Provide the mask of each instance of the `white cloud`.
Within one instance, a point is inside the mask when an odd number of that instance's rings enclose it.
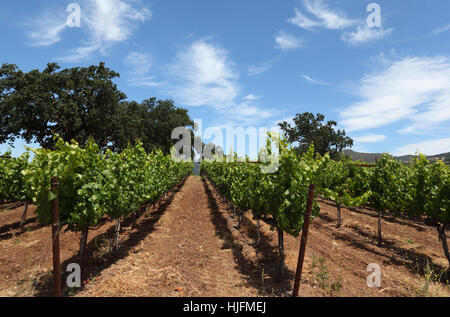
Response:
[[[149,72],[151,67],[150,56],[147,54],[135,52],[130,52],[128,56],[124,59],[125,64],[130,67],[130,71],[132,74],[141,75],[145,74]]]
[[[138,4],[141,2],[135,0],[131,1],[121,0],[88,0],[88,8],[82,11],[86,17],[85,19],[91,32],[93,37],[105,42],[120,42],[128,39],[138,23],[144,22],[151,17],[152,13],[149,9],[144,7],[138,8],[133,7],[134,4]]]
[[[70,63],[77,63],[82,61],[86,59],[92,55],[95,52],[102,49],[102,46],[100,42],[89,42],[91,43],[86,43],[85,45],[72,50],[70,54],[64,57],[57,58],[57,60]]]
[[[269,60],[257,65],[253,65],[248,67],[248,72],[250,76],[253,76],[261,74],[265,72],[275,65],[279,58],[277,58]]]
[[[393,30],[393,28],[387,29],[373,27],[363,26],[364,27],[358,26],[356,30],[352,32],[345,32],[341,37],[342,40],[351,44],[351,45],[355,45],[366,42],[374,40],[380,39],[390,34]]]
[[[335,9],[331,9],[325,4],[323,0],[303,0],[303,5],[305,9],[311,16],[310,18],[296,8],[295,11],[295,16],[287,21],[302,28],[312,31],[318,28],[325,28],[331,30],[344,30],[356,26],[355,31],[345,32],[341,35],[341,40],[347,42],[352,45],[356,45],[370,41],[379,39],[391,33],[394,29],[374,28],[370,28],[366,25],[366,21],[348,18],[345,13]]]
[[[303,40],[296,37],[283,31],[279,31],[275,38],[275,41],[277,45],[277,48],[285,52],[288,51],[298,48],[302,46],[303,46]]]
[[[263,109],[256,105],[252,105],[248,102],[245,101],[238,104],[230,106],[231,107],[221,109],[217,109],[217,116],[212,116],[209,123],[213,124],[220,127],[224,126],[247,127],[253,126],[254,127],[262,125],[260,124],[265,124],[266,120],[273,117],[277,114],[277,110],[271,109]]]
[[[248,95],[242,99],[245,100],[251,101],[256,100],[261,98],[260,96],[256,96],[252,94],[250,94]]]
[[[207,39],[202,39],[194,42],[188,47],[181,50],[177,55],[175,62],[168,66],[171,85],[168,91],[178,102],[190,106],[199,106],[210,107],[217,111],[217,119],[222,124],[225,122],[232,125],[251,125],[256,124],[261,121],[274,115],[274,111],[269,109],[262,109],[252,103],[261,97],[249,94],[244,97],[240,97],[241,86],[238,80],[239,76],[235,69],[235,65],[229,58],[229,53],[217,45],[215,45]],[[175,78],[175,83],[171,80]],[[238,97],[242,100],[238,102]]]
[[[450,138],[443,138],[439,139],[435,139],[419,143],[406,145],[398,148],[395,150],[394,155],[399,156],[406,155],[410,155],[414,154],[419,153],[426,155],[435,155],[450,152]]]
[[[344,120],[342,122],[348,131],[366,130],[387,125],[396,122],[401,122],[406,125],[400,132],[423,132],[427,129],[437,128],[440,123],[448,126],[450,118],[450,63],[448,58],[442,57],[429,58],[425,57],[409,57],[398,61],[390,62],[387,68],[364,77],[361,82],[360,87],[357,93],[362,100],[343,110],[340,114]]]
[[[191,106],[201,106],[206,105],[219,108],[231,105],[241,90],[237,81],[238,75],[234,69],[234,65],[228,58],[228,52],[204,40],[195,41],[190,47],[179,52],[175,63],[169,66],[169,72],[181,82],[171,90],[171,94],[181,102]]]
[[[142,0],[84,0],[81,5],[82,13],[82,28],[86,28],[89,38],[86,44],[73,50],[69,55],[59,59],[68,62],[78,62],[87,58],[94,52],[99,51],[104,54],[114,44],[128,40],[139,24],[144,22],[152,17],[152,12],[142,4]]]
[[[124,60],[125,65],[129,66],[129,73],[130,77],[127,82],[131,86],[157,87],[162,85],[162,83],[155,81],[155,76],[149,76],[148,74],[152,66],[150,54],[139,53],[137,52],[130,52],[128,56]]]
[[[54,23],[56,24],[51,24],[51,23],[44,26],[37,31],[33,31],[28,34],[32,42],[29,44],[36,46],[50,46],[60,41],[61,39],[61,32],[65,29],[66,25],[65,23],[60,24]]]
[[[302,74],[301,77],[305,79],[307,81],[313,84],[327,86],[331,85],[327,82],[319,79],[314,79],[309,76],[305,74]]]
[[[358,137],[354,137],[353,140],[360,143],[376,143],[381,142],[386,140],[386,136],[385,135],[373,134],[370,134],[366,135]]]
[[[50,46],[62,40],[62,33],[67,26],[66,21],[66,13],[64,9],[60,8],[59,12],[46,12],[42,13],[40,17],[24,22],[24,25],[27,30],[27,37],[32,41],[28,44],[35,46]]]
[[[226,115],[230,117],[234,125],[243,124],[247,126],[256,124],[265,119],[272,117],[277,113],[273,110],[262,109],[256,106],[251,105],[247,102],[241,102],[238,106],[230,108],[226,110]]]
[[[272,109],[264,109],[255,105],[254,101],[262,98],[259,96],[254,96],[252,93],[242,99],[244,100],[237,104],[222,110],[224,117],[228,119],[228,122],[234,125],[249,126],[253,126],[259,124],[263,121],[267,119],[275,116],[279,111]]]
[[[423,102],[423,111],[417,111],[412,117],[412,123],[398,132],[403,133],[422,133],[431,128],[438,129],[440,124],[444,124],[443,129],[444,133],[449,131],[448,127],[450,123],[450,88],[448,87],[434,94],[430,90],[431,95],[427,96],[427,100]]]
[[[139,76],[135,77],[132,77],[132,78],[128,80],[128,85],[132,86],[141,87],[158,87],[163,85],[163,83],[155,81],[155,76]]]
[[[303,0],[303,4],[305,8],[310,14],[314,16],[315,19],[309,18],[297,9],[295,9],[296,15],[288,21],[302,28],[306,29],[311,30],[316,27],[323,27],[328,29],[333,30],[343,29],[355,25],[360,21],[347,18],[345,14],[337,10],[333,10],[328,7],[322,0]]]
[[[288,21],[293,24],[305,29],[310,30],[314,29],[315,27],[319,27],[324,25],[319,21],[316,21],[311,19],[306,16],[296,8],[295,9],[295,15],[294,17],[289,19]]]
[[[445,26],[437,29],[433,31],[433,34],[437,34],[448,31],[449,29],[450,31],[450,24],[449,24]]]

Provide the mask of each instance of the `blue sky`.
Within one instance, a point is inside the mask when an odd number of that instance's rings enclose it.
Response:
[[[297,112],[323,113],[328,120],[335,120],[355,141],[354,150],[368,152],[387,152],[399,155],[416,153],[436,154],[450,151],[450,2],[446,0],[427,1],[421,0],[382,0],[376,1],[356,0],[277,0],[212,1],[208,0],[89,0],[71,1],[55,0],[41,1],[17,0],[4,3],[0,15],[0,33],[3,45],[0,51],[0,62],[17,64],[21,70],[43,69],[47,62],[57,62],[63,67],[87,66],[104,61],[106,65],[121,74],[116,84],[132,100],[141,101],[149,97],[172,98],[178,106],[188,108],[191,119],[202,119],[202,127],[274,127],[279,121],[290,120]],[[76,2],[81,10],[81,27],[68,27],[66,6]],[[380,25],[366,22],[374,7],[367,6],[374,2],[380,10]],[[23,152],[23,142],[17,141],[14,155]],[[0,153],[9,146],[0,144]]]

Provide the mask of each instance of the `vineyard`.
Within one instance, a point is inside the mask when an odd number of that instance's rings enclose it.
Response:
[[[58,198],[63,268],[72,262],[81,263],[83,279],[88,285],[77,291],[65,288],[65,295],[96,296],[209,296],[285,296],[291,292],[296,259],[307,208],[310,185],[315,184],[315,193],[311,208],[311,229],[305,262],[309,270],[301,281],[300,293],[315,296],[339,295],[342,288],[345,296],[383,295],[365,285],[367,263],[378,263],[387,266],[384,290],[392,296],[425,295],[410,291],[422,279],[436,284],[440,294],[448,295],[450,258],[445,231],[450,221],[450,168],[440,162],[430,162],[422,155],[410,164],[403,164],[386,154],[371,168],[348,160],[332,161],[329,156],[314,155],[313,148],[299,156],[285,140],[273,139],[279,148],[276,172],[265,170],[272,162],[255,164],[235,159],[203,161],[200,169],[202,177],[188,176],[194,167],[192,163],[176,162],[159,151],[147,154],[140,143],[119,153],[103,152],[91,139],[85,147],[57,140],[55,150],[33,149],[33,160],[27,153],[18,158],[10,158],[7,152],[0,160],[0,199],[4,202],[0,217],[0,249],[12,252],[2,252],[0,276],[6,275],[9,280],[8,287],[1,294],[17,295],[17,289],[25,277],[30,262],[48,265],[41,254],[49,251],[52,202]],[[32,277],[32,296],[47,295],[52,280],[47,270]],[[405,277],[408,291],[399,291],[396,275]],[[331,281],[330,268],[338,269],[342,276]],[[52,185],[51,178],[58,178],[57,191]],[[265,152],[272,153],[270,138]],[[28,252],[29,258],[25,259],[18,254]],[[33,210],[37,218],[32,218],[28,209]],[[16,254],[18,263],[10,254]]]
[[[381,218],[384,213],[405,213],[410,216],[425,215],[437,228],[439,240],[442,241],[443,251],[450,266],[450,257],[445,232],[445,224],[450,221],[450,169],[441,162],[430,164],[423,155],[408,167],[386,154],[381,159],[372,170],[361,167],[349,160],[334,162],[327,156],[314,158],[312,149],[307,153],[299,157],[285,141],[279,140],[280,155],[278,172],[274,173],[264,173],[260,167],[255,165],[225,162],[204,163],[201,168],[211,179],[221,193],[240,210],[252,210],[254,217],[263,220],[278,231],[280,254],[283,262],[283,232],[297,237],[302,229],[306,207],[309,184],[316,184],[318,193],[334,202],[337,209],[337,229],[342,225],[341,207],[369,206],[378,212],[378,246],[382,247],[382,237]],[[320,208],[315,201],[312,217],[319,215]],[[283,263],[279,268],[282,274]]]
[[[129,147],[119,154],[108,151],[102,153],[97,145],[92,140],[82,149],[75,141],[71,144],[58,140],[54,151],[43,149],[33,150],[34,156],[32,162],[28,164],[28,153],[17,159],[4,159],[1,166],[3,171],[0,186],[2,197],[10,202],[25,201],[26,206],[22,218],[21,227],[25,219],[28,204],[33,203],[37,207],[35,211],[38,222],[46,226],[51,223],[52,214],[51,201],[57,197],[59,201],[59,230],[65,227],[70,231],[81,232],[81,236],[79,252],[83,278],[86,278],[85,266],[86,258],[85,253],[89,230],[101,224],[105,217],[116,220],[115,248],[117,249],[121,220],[131,216],[136,218],[145,206],[154,203],[185,177],[194,167],[189,163],[176,163],[168,156],[159,151],[147,155],[140,143],[133,147]],[[51,182],[52,178],[58,179],[58,191],[53,191]]]

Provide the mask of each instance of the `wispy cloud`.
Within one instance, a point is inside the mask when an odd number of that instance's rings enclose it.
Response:
[[[271,68],[278,62],[279,58],[275,58],[264,62],[257,65],[253,65],[248,67],[248,72],[249,76],[254,76],[259,75],[267,71]]]
[[[201,106],[205,105],[219,108],[231,105],[240,92],[240,86],[238,82],[238,74],[234,68],[234,64],[228,59],[228,52],[206,40],[198,40],[186,49],[181,50],[178,54],[175,62],[169,66],[169,72],[179,83],[170,92],[183,103],[192,106]]]
[[[88,33],[88,38],[83,45],[73,50],[66,56],[59,59],[68,62],[79,62],[89,57],[95,52],[99,51],[103,54],[115,44],[128,40],[137,27],[142,23],[151,18],[152,12],[143,4],[141,0],[84,0],[81,5],[82,11],[82,27]]]
[[[128,80],[128,85],[138,87],[159,87],[163,85],[164,83],[155,80],[156,76],[140,76],[136,77],[133,77]]]
[[[88,0],[88,7],[86,13],[86,20],[93,36],[98,39],[107,42],[120,42],[128,39],[136,27],[137,23],[143,23],[153,15],[148,8],[141,6],[140,7],[134,6],[143,3],[138,0]]]
[[[449,24],[445,26],[437,29],[433,31],[433,34],[439,34],[443,32],[445,32],[449,30],[450,30],[450,24]]]
[[[427,130],[437,128],[441,124],[448,126],[450,119],[450,60],[445,57],[410,57],[395,61],[383,61],[388,66],[383,70],[374,72],[366,76],[361,80],[360,87],[357,93],[362,100],[340,112],[343,122],[348,131],[366,130],[387,125],[396,122],[402,122],[405,126],[399,132],[408,133],[423,133]]]
[[[319,27],[323,26],[322,22],[320,21],[314,20],[309,18],[296,8],[295,9],[295,16],[289,19],[288,21],[293,24],[305,29],[309,30],[313,30],[315,27]]]
[[[133,74],[139,75],[143,75],[149,72],[151,67],[150,56],[149,54],[140,53],[136,52],[130,52],[128,56],[124,59],[125,64],[130,68],[130,72]]]
[[[59,42],[62,40],[62,35],[63,31],[67,28],[66,16],[66,12],[63,7],[59,7],[55,12],[43,12],[39,18],[35,18],[26,20],[23,24],[26,30],[26,35],[30,40],[29,44],[33,46],[50,46]]]
[[[321,0],[303,0],[303,5],[306,10],[313,17],[309,18],[299,10],[295,8],[295,16],[289,19],[289,22],[298,26],[305,29],[311,30],[317,27],[321,27],[326,28],[332,30],[337,30],[346,28],[358,24],[359,22],[358,20],[354,20],[346,17],[345,13],[339,11],[339,10],[330,8]]]
[[[82,61],[88,58],[94,53],[100,50],[103,50],[103,46],[102,46],[101,42],[93,41],[95,42],[86,42],[84,45],[72,50],[69,55],[62,57],[57,58],[57,60],[70,63],[77,63]]]
[[[309,17],[296,8],[295,9],[295,16],[289,19],[287,21],[309,31],[313,31],[319,28],[324,28],[330,30],[342,30],[357,26],[355,30],[344,32],[341,36],[341,40],[353,45],[364,43],[371,41],[380,39],[390,34],[393,30],[392,28],[388,29],[373,27],[368,27],[365,20],[354,19],[348,18],[344,12],[328,7],[323,0],[303,0],[303,5],[305,10],[311,16]]]
[[[253,101],[253,100],[257,100],[261,98],[260,96],[256,96],[252,94],[250,94],[248,95],[242,99],[244,100]]]
[[[228,122],[232,122],[233,125],[237,125],[250,126],[259,124],[269,118],[271,118],[277,115],[278,111],[274,109],[265,109],[258,106],[255,101],[261,99],[261,97],[250,94],[243,98],[241,102],[240,102],[235,106],[228,108],[224,111],[224,116],[228,118]]]
[[[124,60],[125,65],[127,65],[129,69],[129,75],[128,84],[131,86],[157,87],[163,84],[155,80],[155,76],[148,76],[152,66],[150,54],[141,53],[135,52],[130,52],[128,56]]]
[[[304,45],[304,41],[303,40],[285,32],[285,31],[280,30],[278,33],[275,37],[276,47],[282,51],[287,52],[303,46]]]
[[[253,102],[261,98],[250,93],[244,97],[239,97],[242,89],[239,80],[239,75],[235,68],[235,64],[229,59],[229,52],[217,45],[212,43],[211,39],[202,39],[194,42],[189,46],[180,50],[174,62],[168,66],[171,86],[167,91],[176,98],[177,102],[190,106],[200,106],[209,107],[216,111],[219,115],[217,117],[222,123],[227,122],[234,125],[251,125],[259,122],[274,115],[274,111],[269,109],[263,109],[254,104]]]
[[[358,137],[353,137],[353,140],[360,143],[376,143],[380,142],[385,141],[387,137],[385,135],[375,134],[370,134],[366,135]]]
[[[444,153],[450,152],[450,138],[441,138],[439,139],[435,139],[419,143],[411,144],[406,145],[398,148],[394,151],[394,155],[399,156],[405,155],[409,155],[419,153],[426,155],[436,155]]]
[[[254,125],[264,120],[272,117],[277,114],[275,110],[267,109],[262,109],[254,105],[252,105],[248,102],[241,102],[238,106],[234,107],[229,107],[224,114],[232,121],[234,125],[242,125],[249,126]]]
[[[331,85],[331,84],[325,81],[318,79],[314,79],[309,76],[305,74],[302,74],[301,77],[305,79],[307,81],[313,84],[327,86]]]
[[[358,26],[356,30],[352,32],[345,32],[341,37],[342,40],[351,44],[352,45],[356,45],[374,40],[380,39],[392,33],[393,28],[386,29],[382,28],[363,26]]]

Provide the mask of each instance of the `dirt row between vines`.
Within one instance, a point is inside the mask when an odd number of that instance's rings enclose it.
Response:
[[[12,210],[0,209],[0,297],[11,296],[52,296],[53,288],[52,267],[51,226],[43,226],[38,223],[34,213],[36,206],[30,206],[28,210],[28,218],[22,231],[19,227],[23,206]],[[115,222],[107,219],[103,220],[103,225],[89,231],[87,246],[87,271],[91,281],[98,278],[104,269],[135,252],[144,238],[152,233],[156,224],[184,183],[170,191],[167,196],[145,210],[145,214],[141,216],[133,228],[129,219],[122,226],[122,230],[119,240],[119,247],[118,251],[112,251],[115,232]],[[60,231],[60,258],[62,274],[64,296],[71,296],[77,294],[76,290],[65,287],[65,281],[67,277],[65,270],[70,263],[80,263],[78,253],[81,234],[69,231]]]
[[[256,248],[256,223],[249,212],[245,213],[241,229],[236,228],[237,222],[226,200],[222,199],[209,182],[197,176],[191,176],[160,205],[150,209],[138,221],[134,228],[126,228],[120,239],[119,252],[109,252],[114,229],[112,221],[90,233],[88,271],[92,277],[81,291],[65,289],[65,295],[86,296],[291,296],[300,239],[285,235],[286,275],[283,281],[278,281],[279,259],[276,233],[263,223],[261,227],[262,239]],[[447,265],[435,228],[426,225],[423,221],[386,216],[382,219],[384,247],[376,246],[377,218],[375,212],[360,208],[354,211],[343,209],[343,227],[336,230],[336,207],[331,203],[322,199],[320,215],[311,224],[300,296],[450,296],[450,290],[444,272]],[[13,211],[0,211],[0,296],[48,296],[51,290],[50,228],[40,226],[31,219],[23,233],[15,229],[21,215],[21,207]],[[79,234],[67,232],[61,236],[61,256],[62,268],[77,261]],[[366,283],[367,267],[371,263],[380,264],[382,271],[381,288],[369,288]]]

